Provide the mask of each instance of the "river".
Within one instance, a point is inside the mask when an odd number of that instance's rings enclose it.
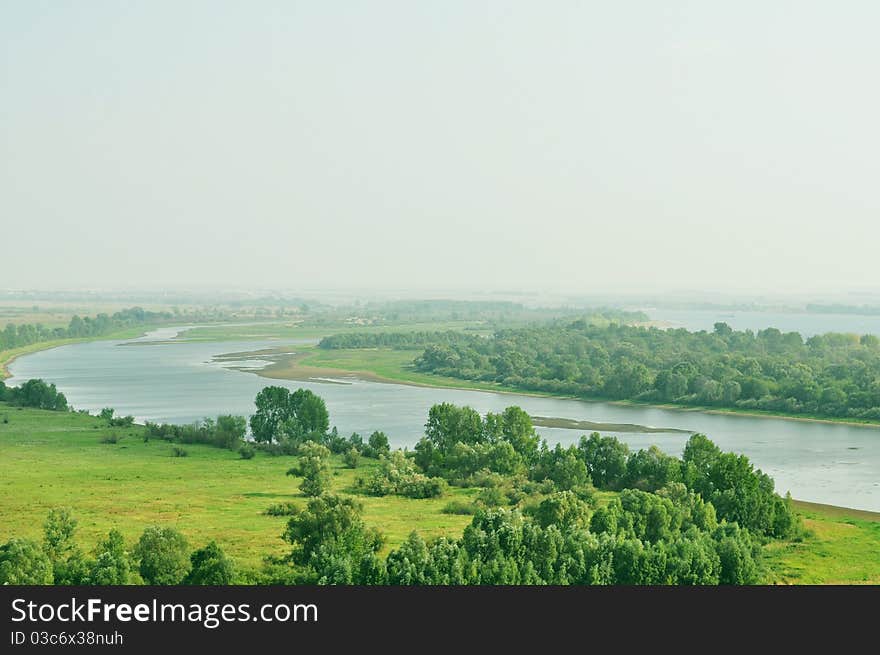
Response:
[[[645,308],[640,308],[653,320],[665,327],[684,328],[690,331],[712,331],[716,322],[725,322],[736,330],[751,330],[755,332],[773,326],[783,332],[799,332],[804,338],[828,332],[832,332],[880,335],[880,315],[869,315],[745,310],[728,310]]]
[[[880,428],[689,411],[453,389],[439,389],[347,379],[338,382],[269,380],[231,367],[261,368],[263,361],[215,362],[212,358],[223,353],[245,352],[291,344],[290,340],[222,342],[166,342],[178,329],[165,328],[140,339],[126,341],[99,341],[64,346],[20,357],[8,367],[12,376],[6,383],[15,386],[33,377],[56,383],[74,407],[95,412],[104,407],[114,407],[119,415],[133,414],[138,421],[188,422],[227,413],[248,415],[254,411],[253,398],[264,385],[277,384],[291,388],[308,387],[326,399],[332,422],[344,435],[356,431],[365,436],[377,429],[385,432],[394,446],[411,446],[421,437],[429,406],[440,401],[468,405],[483,413],[517,404],[532,415],[608,423],[625,423],[705,433],[723,449],[743,453],[776,481],[778,491],[805,500],[880,512]],[[679,455],[689,435],[680,433],[617,433],[607,430],[636,449],[655,444],[670,454]],[[585,431],[542,427],[537,431],[551,443],[575,443]]]

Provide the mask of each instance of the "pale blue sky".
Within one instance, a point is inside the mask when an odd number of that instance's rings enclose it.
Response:
[[[678,289],[830,290],[880,287],[879,84],[880,4],[864,1],[389,2],[53,2],[1,0],[0,5],[0,220],[3,237],[2,287],[250,285],[279,287],[514,288],[587,292]]]

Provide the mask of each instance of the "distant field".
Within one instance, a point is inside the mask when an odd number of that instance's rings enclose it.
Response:
[[[469,321],[461,321],[418,323],[395,325],[363,325],[355,323],[336,322],[326,325],[303,325],[295,321],[288,320],[246,324],[225,324],[197,327],[184,332],[176,339],[191,341],[257,340],[266,339],[318,339],[334,334],[343,334],[348,332],[375,333],[425,331],[466,330],[481,333],[492,332],[484,323]]]
[[[155,440],[143,442],[143,428],[110,429],[93,416],[14,408],[0,402],[0,544],[15,534],[39,538],[44,517],[51,507],[70,506],[80,523],[79,542],[88,550],[113,527],[120,529],[128,540],[134,541],[147,524],[164,524],[180,529],[194,547],[214,538],[244,567],[258,566],[264,554],[283,554],[288,546],[279,538],[287,519],[262,515],[268,505],[281,502],[305,503],[297,487],[300,480],[284,475],[295,459],[258,454],[253,460],[242,460],[232,451],[187,444],[188,457],[173,457],[171,444]],[[880,583],[880,514],[799,503],[811,535],[803,542],[768,545],[769,581],[785,583]],[[441,509],[450,499],[472,499],[477,489],[452,489],[444,499],[416,500],[394,496],[375,498],[357,494],[353,488],[355,478],[376,464],[368,459],[359,470],[345,469],[334,457],[335,491],[354,495],[365,506],[365,522],[381,530],[388,538],[387,550],[401,543],[414,528],[426,536],[459,536],[471,517],[442,514]],[[102,438],[113,433],[123,437],[118,444],[101,443]]]
[[[66,327],[74,315],[85,316],[94,316],[100,313],[112,314],[118,311],[129,308],[136,303],[128,302],[63,302],[59,301],[43,302],[28,304],[21,301],[0,300],[0,329],[9,323],[17,325],[24,324],[41,324],[48,327]],[[171,308],[164,305],[140,304],[146,309],[156,311],[168,310]]]

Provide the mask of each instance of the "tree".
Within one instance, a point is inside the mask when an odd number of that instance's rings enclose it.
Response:
[[[256,441],[265,442],[279,441],[283,438],[288,438],[297,443],[314,436],[324,437],[329,427],[329,417],[324,400],[308,389],[299,389],[291,394],[285,387],[269,386],[261,390],[257,395],[255,401],[257,411],[250,419],[251,431]]]
[[[211,540],[207,545],[193,552],[190,557],[191,569],[184,581],[185,584],[194,585],[209,585],[220,586],[232,584],[234,577],[234,568],[232,560],[226,556],[216,541]]]
[[[627,461],[625,481],[626,486],[648,491],[655,491],[672,481],[677,481],[681,479],[680,463],[677,459],[664,453],[656,446],[652,445],[649,449],[636,451]]]
[[[134,556],[139,562],[139,572],[147,584],[160,585],[173,585],[181,582],[190,570],[190,561],[188,547],[186,540],[180,533],[170,528],[164,528],[157,526],[150,526],[144,530],[133,552]]]
[[[589,506],[570,491],[561,491],[553,494],[542,501],[534,511],[533,515],[538,524],[544,529],[553,524],[562,529],[574,527],[589,527],[591,512]]]
[[[413,531],[400,547],[389,554],[386,560],[387,578],[387,583],[391,585],[420,585],[431,584],[430,576],[431,560],[431,555],[424,540],[417,532]]]
[[[614,437],[603,437],[594,431],[588,439],[581,437],[578,447],[593,483],[597,487],[603,489],[611,489],[619,487],[625,475],[629,450],[627,446]]]
[[[301,388],[291,394],[290,399],[295,426],[294,434],[303,436],[315,434],[324,435],[329,428],[329,414],[326,407],[325,401],[310,390]]]
[[[262,389],[256,396],[255,402],[257,410],[250,420],[251,430],[255,441],[269,443],[280,438],[282,426],[292,418],[292,408],[290,402],[290,393],[286,388],[277,386],[269,386]]]
[[[95,550],[95,559],[91,564],[87,577],[88,584],[97,585],[122,585],[131,584],[134,580],[135,575],[132,570],[131,557],[126,548],[123,536],[118,530],[113,529],[109,533],[106,540],[100,541]]]
[[[63,562],[74,552],[76,547],[73,538],[76,531],[77,521],[72,516],[68,508],[53,508],[49,512],[44,525],[44,547],[47,554],[53,562]]]
[[[516,406],[511,406],[506,408],[502,414],[502,431],[503,437],[523,459],[527,463],[535,462],[538,452],[540,439],[535,430],[530,417],[527,412]]]
[[[760,569],[756,559],[760,554],[759,547],[753,543],[748,533],[735,524],[724,524],[717,528],[714,536],[717,543],[716,548],[720,563],[719,585],[742,585],[757,584],[760,580]]]
[[[390,452],[390,446],[388,438],[383,431],[374,431],[368,439],[368,449],[363,450],[366,457],[378,458],[383,455],[387,456]]]
[[[459,407],[449,403],[436,404],[430,408],[425,433],[427,438],[443,455],[450,450],[454,444],[461,442],[467,444],[479,443],[483,441],[483,424],[480,414],[470,407]]]
[[[331,484],[332,476],[329,463],[330,451],[323,445],[312,442],[306,442],[299,449],[299,461],[297,466],[290,469],[286,474],[301,476],[303,480],[299,488],[306,496],[318,496],[328,490]]]
[[[12,538],[0,547],[0,585],[49,585],[53,583],[53,571],[52,562],[37,542],[19,538]]]
[[[376,554],[383,542],[379,533],[366,527],[361,517],[362,506],[351,498],[344,498],[330,494],[310,498],[306,507],[291,518],[283,535],[284,539],[293,545],[290,561],[301,568],[304,581],[314,583],[370,584],[382,579],[383,575]]]

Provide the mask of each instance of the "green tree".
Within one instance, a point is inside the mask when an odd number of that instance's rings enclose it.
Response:
[[[330,494],[310,498],[306,507],[290,519],[283,536],[293,547],[290,557],[291,562],[300,568],[303,581],[312,583],[375,584],[384,579],[384,573],[376,555],[383,542],[379,533],[366,527],[362,519],[362,506],[351,498],[345,498]]]
[[[290,401],[290,393],[286,388],[277,386],[269,386],[262,389],[257,395],[255,401],[257,410],[250,420],[251,431],[256,441],[270,443],[279,439],[282,433],[282,426],[292,418],[292,409]]]
[[[154,585],[172,585],[181,583],[190,570],[190,563],[188,546],[185,538],[178,532],[171,528],[156,526],[150,526],[144,530],[133,552],[134,557],[139,561],[139,572],[146,583]]]
[[[0,585],[51,585],[53,581],[53,569],[52,562],[38,543],[30,540],[18,538],[13,538],[0,546]]]
[[[319,496],[330,488],[332,480],[332,475],[329,463],[330,453],[329,449],[322,445],[314,442],[307,442],[300,446],[298,464],[287,472],[288,475],[295,475],[303,478],[299,488],[306,496]]]
[[[603,489],[611,489],[618,488],[623,481],[626,473],[627,460],[629,456],[629,450],[627,446],[614,437],[603,437],[594,431],[588,439],[581,437],[578,447],[593,483],[597,487]]]
[[[123,585],[130,584],[135,581],[135,574],[132,569],[131,556],[127,549],[122,535],[118,530],[112,529],[106,539],[98,543],[95,552],[95,559],[91,564],[87,576],[88,583],[94,585]]]
[[[76,546],[73,540],[78,522],[73,518],[69,509],[65,508],[54,508],[49,511],[44,526],[44,547],[48,556],[54,562],[63,562],[75,551]]]
[[[207,585],[220,586],[233,584],[234,576],[234,566],[232,560],[227,557],[216,541],[211,540],[207,545],[193,552],[190,557],[191,569],[184,581],[185,584],[194,585]]]

